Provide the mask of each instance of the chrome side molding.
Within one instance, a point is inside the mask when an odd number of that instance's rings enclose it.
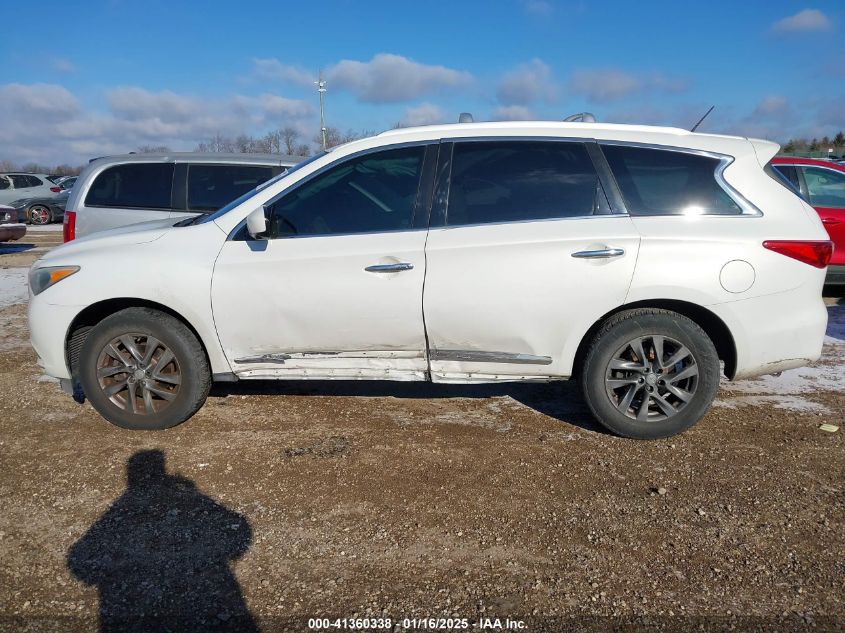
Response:
[[[476,362],[491,363],[527,364],[548,365],[552,363],[552,358],[548,356],[540,356],[527,354],[487,351],[463,350],[454,350],[432,349],[430,352],[430,359],[437,361]]]

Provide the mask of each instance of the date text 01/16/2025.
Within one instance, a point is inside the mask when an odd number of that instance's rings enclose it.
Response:
[[[371,618],[309,618],[307,627],[312,630],[390,630],[396,628],[408,630],[427,630],[431,631],[454,630],[467,630],[471,628],[478,630],[526,630],[527,626],[523,620],[504,618],[487,617],[481,618],[477,621],[471,621],[467,618],[405,618],[396,621],[388,617],[375,617]]]

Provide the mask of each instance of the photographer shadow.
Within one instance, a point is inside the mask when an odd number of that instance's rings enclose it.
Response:
[[[66,565],[79,580],[98,589],[100,628],[104,633],[138,631],[259,631],[229,564],[246,553],[252,541],[252,530],[246,518],[199,492],[192,480],[165,472],[165,455],[160,450],[145,450],[133,454],[127,462],[127,486],[125,491],[80,539],[70,547]]]

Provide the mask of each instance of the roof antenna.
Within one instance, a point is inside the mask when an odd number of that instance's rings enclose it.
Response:
[[[695,132],[701,124],[713,110],[716,107],[713,104],[695,125],[691,128],[690,132]]]
[[[474,122],[474,120],[472,114],[467,112],[462,112],[459,116],[458,122],[461,123],[470,123]]]

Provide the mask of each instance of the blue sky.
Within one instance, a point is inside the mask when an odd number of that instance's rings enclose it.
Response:
[[[845,127],[845,3],[838,1],[765,0],[741,2],[503,0],[483,2],[293,2],[113,0],[70,3],[42,0],[36,13],[25,3],[6,3],[3,8],[4,36],[0,42],[0,161],[73,162],[151,144],[185,150],[214,135],[261,134],[272,128],[292,126],[309,142],[318,132],[316,93],[310,83],[321,67],[328,78],[327,124],[344,129],[380,131],[394,125],[454,121],[460,111],[471,111],[477,119],[556,119],[588,109],[600,120],[690,126],[713,103],[717,108],[701,130],[767,137],[782,141],[793,135],[824,136]]]

